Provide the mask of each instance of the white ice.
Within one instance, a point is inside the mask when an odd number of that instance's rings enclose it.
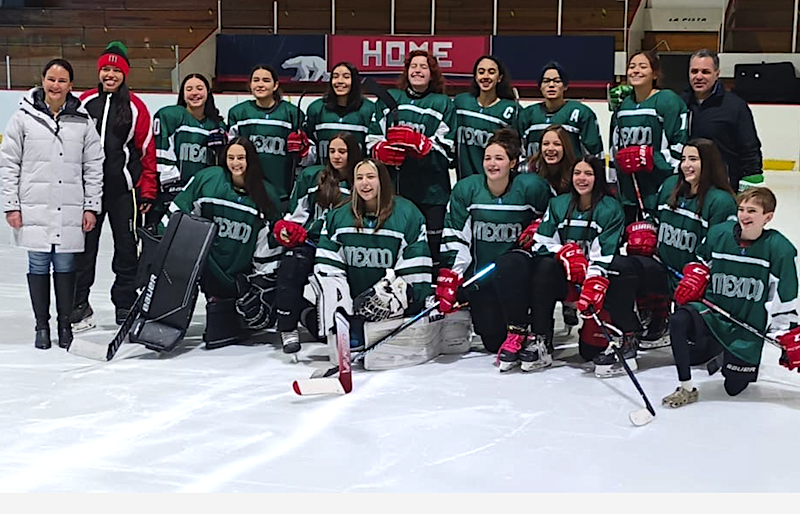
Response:
[[[111,363],[100,363],[69,354],[56,347],[44,352],[33,347],[33,319],[27,292],[25,252],[10,247],[10,231],[4,222],[0,231],[0,254],[5,272],[0,282],[0,491],[35,492],[87,491],[120,492],[216,491],[221,492],[400,492],[737,491],[794,491],[800,478],[795,442],[800,421],[800,375],[777,366],[778,350],[766,346],[759,380],[737,398],[726,397],[719,374],[709,378],[699,367],[693,374],[700,391],[700,402],[677,410],[661,408],[661,399],[678,385],[669,348],[641,353],[637,376],[657,411],[656,420],[643,428],[632,427],[627,414],[642,407],[642,400],[626,376],[600,380],[583,368],[575,353],[576,336],[558,343],[555,367],[538,373],[499,375],[492,356],[478,350],[459,357],[441,357],[418,367],[378,372],[354,371],[354,392],[342,397],[299,398],[291,390],[291,382],[326,364],[322,345],[305,344],[295,365],[272,343],[204,351],[200,338],[205,318],[202,298],[186,341],[173,354],[159,355],[137,345],[125,344]],[[105,227],[92,301],[99,327],[82,337],[107,342],[115,329],[110,301],[110,231]],[[800,244],[800,173],[769,173],[766,184],[777,188],[780,203],[774,225]]]

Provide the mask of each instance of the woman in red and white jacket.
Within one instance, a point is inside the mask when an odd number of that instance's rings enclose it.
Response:
[[[102,227],[106,214],[110,222],[114,244],[112,267],[115,277],[111,290],[111,299],[116,307],[116,324],[121,324],[136,299],[135,280],[138,263],[137,248],[134,231],[144,214],[150,210],[157,192],[155,147],[152,130],[152,117],[141,99],[129,91],[125,81],[130,68],[126,47],[117,40],[109,44],[98,60],[99,86],[81,95],[81,101],[95,123],[101,139],[105,156],[104,166],[103,211],[98,214],[96,227],[86,235],[85,253],[78,254],[75,305],[71,319],[74,332],[94,327],[91,317],[93,313],[88,301],[91,287],[94,281],[98,247]]]

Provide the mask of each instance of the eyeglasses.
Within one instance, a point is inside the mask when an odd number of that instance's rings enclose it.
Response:
[[[541,85],[550,85],[548,84],[560,85],[564,82],[559,78],[551,79],[545,78],[541,80]]]

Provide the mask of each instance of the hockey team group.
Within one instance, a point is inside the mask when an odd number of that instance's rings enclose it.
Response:
[[[120,327],[110,359],[124,338],[167,352],[185,336],[199,289],[206,297],[205,345],[211,349],[246,341],[257,331],[276,328],[287,355],[301,350],[300,324],[341,357],[341,318],[346,318],[348,347],[363,354],[375,349],[375,328],[407,320],[391,336],[414,331],[413,344],[440,352],[469,351],[473,330],[500,371],[543,371],[553,363],[555,315],[569,327],[580,325],[579,353],[601,377],[628,373],[635,382],[637,352],[671,345],[680,385],[661,402],[673,409],[699,400],[691,375],[692,365],[721,369],[727,394],[737,395],[756,379],[765,341],[781,348],[780,364],[792,371],[800,367],[800,330],[798,326],[796,248],[783,234],[768,227],[777,206],[774,193],[762,186],[760,146],[748,107],[720,84],[717,54],[702,49],[690,58],[690,90],[685,97],[658,88],[659,60],[653,52],[638,52],[628,59],[626,84],[609,89],[611,149],[607,168],[597,118],[588,106],[565,97],[570,77],[557,61],[544,66],[538,83],[545,101],[521,108],[503,63],[490,55],[477,58],[469,91],[450,99],[436,58],[422,49],[409,52],[396,88],[383,89],[345,61],[332,67],[328,91],[304,110],[283,99],[277,72],[268,65],[255,66],[248,81],[253,98],[234,106],[223,121],[205,76],[190,73],[182,82],[176,105],[161,108],[153,117],[125,82],[130,66],[125,46],[113,41],[97,61],[99,87],[76,97],[70,92],[74,73],[69,62],[56,58],[43,69],[42,86],[29,91],[5,129],[0,160],[4,212],[17,246],[28,250],[28,285],[36,323],[35,347],[50,349],[50,274],[55,289],[58,346],[73,350],[74,333],[93,327],[90,299],[102,223],[108,216],[114,240],[112,300]],[[440,344],[449,327],[450,349]],[[735,119],[732,130],[720,129],[728,119]],[[451,187],[450,168],[456,169],[457,181]]]

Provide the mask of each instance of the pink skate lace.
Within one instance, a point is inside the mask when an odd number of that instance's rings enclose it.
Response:
[[[525,340],[527,336],[508,332],[505,340],[498,351],[496,358],[496,365],[499,365],[500,359],[499,361],[500,354],[503,350],[507,350],[511,353],[516,353],[522,348],[522,344]]]

